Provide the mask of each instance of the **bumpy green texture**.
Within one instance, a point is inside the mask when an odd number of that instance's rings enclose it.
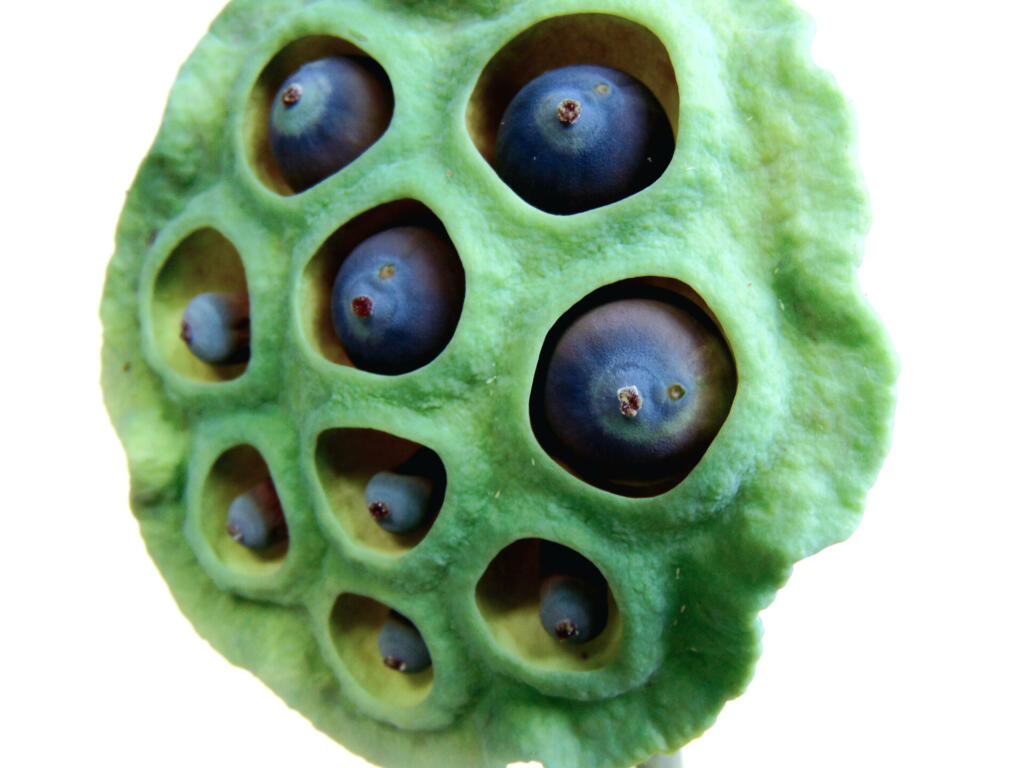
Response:
[[[103,298],[103,382],[108,408],[129,457],[132,505],[148,549],[195,628],[232,662],[250,668],[287,702],[348,748],[390,768],[489,768],[532,759],[552,768],[623,768],[694,739],[747,683],[759,651],[759,612],[769,604],[794,562],[850,535],[889,442],[896,364],[887,339],[855,283],[868,220],[847,107],[830,78],[811,64],[809,20],[785,0],[480,0],[467,2],[235,0],[216,21],[174,84],[162,129],[127,199]],[[688,285],[711,309],[734,355],[739,382],[731,412],[702,461],[681,484],[641,499],[598,490],[567,472],[543,451],[531,427],[528,400],[545,335],[564,312],[601,285],[652,275]],[[510,42],[548,18],[568,16],[558,46],[540,46],[518,65],[523,74],[581,59],[651,73],[678,134],[674,159],[656,184],[619,203],[564,218],[534,210],[503,184],[489,164],[486,126],[497,123],[480,77],[507,63]],[[465,305],[453,340],[435,361],[404,376],[378,376],[346,366],[324,332],[327,309],[320,289],[336,266],[322,248],[335,231],[370,210],[384,219],[411,199],[437,215],[457,249],[466,273]],[[258,137],[270,87],[260,76],[282,50],[302,55],[303,48],[359,49],[384,66],[395,94],[395,112],[385,135],[349,166],[301,195],[283,194]],[[614,598],[608,629],[586,655],[546,637],[531,602],[503,583],[530,544],[503,549],[523,539],[547,539],[575,548],[602,570]],[[359,463],[389,441],[380,432],[422,444],[438,454],[448,474],[444,504],[426,536],[392,541],[364,514],[359,484],[377,469]],[[185,301],[200,290],[248,290],[252,309],[252,357],[247,366],[215,369],[190,359],[174,334]],[[288,543],[258,554],[233,544],[222,531],[227,505],[270,473],[290,529]],[[416,675],[398,675],[381,665],[374,638],[389,606],[413,620],[428,643],[434,667]]]

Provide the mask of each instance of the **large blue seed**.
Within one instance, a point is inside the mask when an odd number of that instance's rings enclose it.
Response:
[[[247,548],[256,550],[265,549],[287,537],[287,527],[279,499],[271,482],[265,481],[237,497],[231,502],[228,512],[226,530],[233,539]]]
[[[497,137],[496,169],[500,177],[525,201],[549,213],[570,214],[615,202],[649,186],[664,172],[675,149],[672,131],[664,110],[646,86],[631,76],[612,68],[590,65],[575,65],[548,71],[527,84],[512,100],[501,119]]]
[[[395,533],[407,533],[415,530],[423,524],[429,514],[433,485],[430,479],[420,476],[399,474],[387,471],[375,473],[368,483],[365,492],[365,500],[370,514],[382,529]]]
[[[324,58],[305,64],[283,83],[274,99],[269,122],[269,144],[279,170],[291,188],[299,192],[311,187],[353,161],[382,135],[390,120],[394,100],[386,77],[371,59],[344,56]]]
[[[560,574],[549,577],[542,586],[539,611],[541,624],[549,634],[557,639],[574,643],[584,643],[597,637],[603,630],[607,622],[608,612],[606,585],[602,583],[584,579],[574,576]]]
[[[191,300],[184,311],[180,335],[194,355],[201,360],[214,365],[240,363],[248,360],[250,347],[250,325],[248,296],[243,293],[224,293],[211,292],[199,294]]]
[[[431,658],[425,642],[416,627],[403,616],[393,611],[378,635],[378,649],[385,665],[397,671],[410,674],[422,671],[431,666]]]
[[[447,344],[453,334],[461,311],[464,280],[461,264],[451,243],[429,229],[419,227],[397,227],[379,233],[362,242],[344,261],[334,283],[331,299],[332,322],[339,340],[355,366],[375,373],[398,374],[419,368],[434,359]]]
[[[692,468],[703,454],[728,414],[735,388],[735,372],[731,356],[722,339],[705,324],[679,306],[658,300],[643,298],[612,301],[583,314],[567,328],[553,349],[543,388],[543,410],[550,430],[561,444],[563,460],[583,478],[601,484],[644,484],[664,481]]]

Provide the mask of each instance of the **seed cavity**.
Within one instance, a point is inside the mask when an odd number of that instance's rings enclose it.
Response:
[[[635,418],[643,403],[643,399],[635,385],[619,388],[617,394],[620,404],[620,411],[625,417],[630,419]]]
[[[356,316],[365,318],[372,316],[373,303],[370,297],[366,296],[358,296],[352,300],[351,306],[353,312]]]
[[[610,92],[610,87],[607,83],[601,82],[594,85],[594,91],[600,95],[605,95]]]
[[[668,387],[667,393],[669,398],[674,401],[680,400],[686,393],[685,388],[679,384],[674,384]]]
[[[390,510],[387,504],[382,501],[373,501],[368,508],[370,513],[375,520],[382,520],[388,518],[390,515]]]
[[[577,122],[581,113],[581,106],[580,102],[573,99],[565,99],[559,105],[557,111],[559,121],[564,125],[568,126]]]

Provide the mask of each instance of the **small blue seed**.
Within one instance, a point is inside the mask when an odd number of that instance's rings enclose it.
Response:
[[[365,490],[365,500],[370,514],[382,529],[395,533],[406,533],[416,530],[424,523],[430,511],[430,504],[433,488],[433,484],[429,478],[419,476],[403,475],[387,471],[377,472],[370,480]]]
[[[608,612],[606,584],[562,574],[548,577],[542,585],[540,605],[540,621],[546,631],[558,640],[576,643],[584,643],[597,637],[603,630],[607,622]]]
[[[180,335],[194,355],[205,362],[216,365],[234,364],[247,361],[249,357],[250,333],[249,302],[246,294],[209,292],[200,294],[193,298],[186,307],[183,316]]]
[[[390,616],[380,631],[378,637],[378,649],[385,665],[394,670],[409,674],[422,671],[431,666],[431,658],[427,646],[418,630],[410,621],[393,610]]]
[[[268,548],[287,537],[287,527],[280,502],[272,483],[265,481],[235,498],[229,506],[226,529],[229,535],[238,543],[250,549],[258,550]]]

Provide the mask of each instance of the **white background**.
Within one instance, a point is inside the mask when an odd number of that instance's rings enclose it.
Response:
[[[1023,766],[1021,568],[1024,399],[1018,366],[1022,350],[1022,152],[1020,27],[1005,0],[802,0],[818,20],[816,59],[834,72],[860,115],[862,159],[875,215],[861,276],[864,290],[885,319],[903,361],[892,453],[869,499],[864,523],[852,539],[798,565],[790,583],[765,614],[764,655],[748,693],[726,707],[713,730],[685,750],[687,768],[758,766],[800,768]],[[220,0],[25,2],[0,9],[0,102],[3,376],[0,590],[0,763],[10,766],[131,765],[363,766],[290,710],[246,671],[233,668],[194,634],[147,557],[128,508],[125,460],[100,401],[98,302],[122,197],[154,135],[175,73],[219,9]]]

